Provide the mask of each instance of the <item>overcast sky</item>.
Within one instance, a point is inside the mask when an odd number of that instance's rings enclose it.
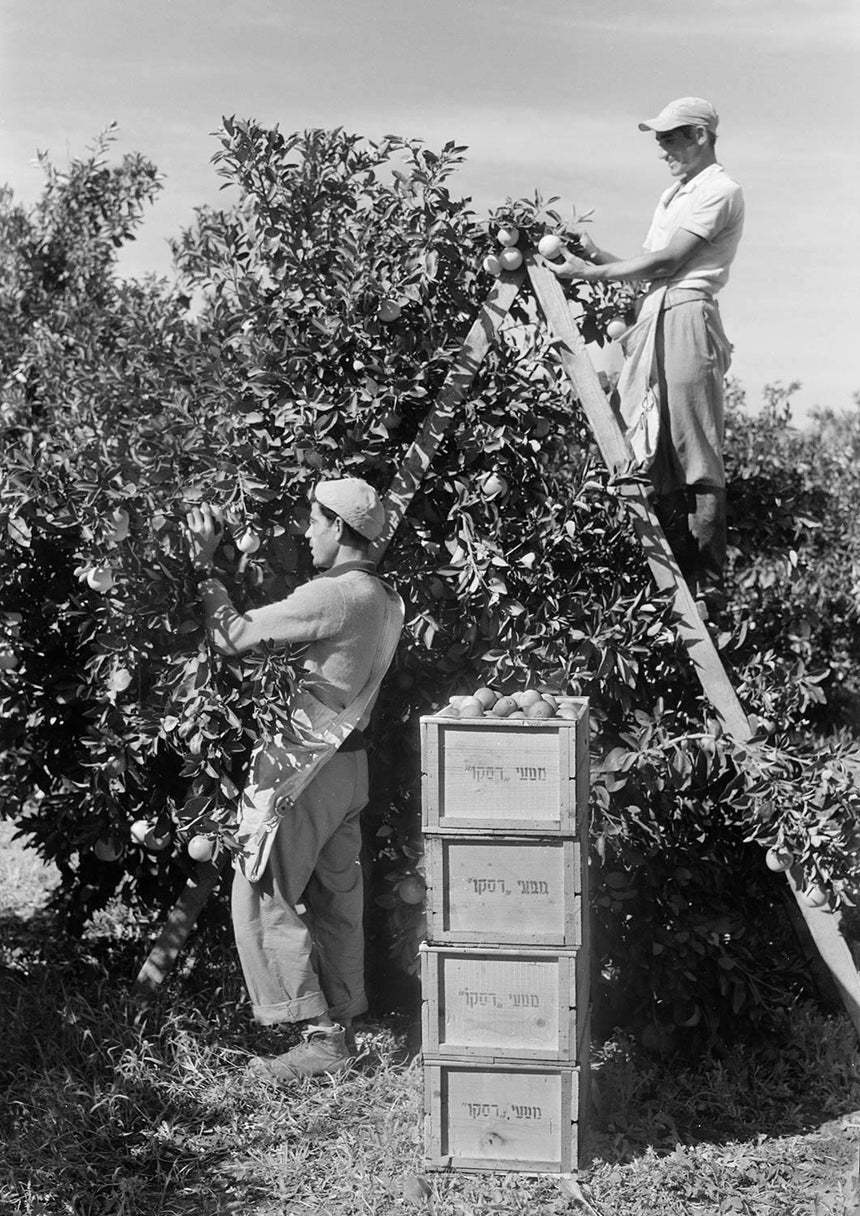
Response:
[[[670,181],[652,139],[636,127],[674,97],[693,93],[711,99],[721,114],[719,157],[747,195],[747,226],[730,283],[719,298],[726,328],[735,346],[734,370],[755,405],[766,382],[800,380],[798,422],[812,404],[848,407],[860,386],[858,274],[860,267],[860,69],[860,0],[518,0],[134,0],[2,0],[0,13],[0,175],[26,203],[38,197],[41,179],[33,154],[44,149],[61,168],[113,120],[120,124],[116,152],[139,151],[153,160],[166,177],[165,190],[121,264],[125,273],[169,272],[167,238],[191,223],[193,206],[218,200],[220,183],[210,163],[222,114],[251,117],[287,132],[312,126],[340,126],[373,138],[389,132],[426,140],[432,148],[452,139],[469,147],[467,164],[453,183],[453,191],[471,197],[479,214],[513,196],[556,194],[579,211],[595,208],[591,232],[598,243],[623,256],[638,251],[658,196]]]

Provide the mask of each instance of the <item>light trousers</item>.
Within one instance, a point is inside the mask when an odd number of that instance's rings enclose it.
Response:
[[[656,509],[682,570],[694,592],[720,583],[726,554],[726,503],[723,455],[724,429],[724,379],[731,360],[731,347],[724,332],[716,302],[680,288],[667,291],[656,335],[656,358],[661,406],[660,438],[651,474],[657,498]]]
[[[368,799],[367,752],[361,750],[335,754],[286,813],[278,831],[265,872],[259,882],[251,883],[238,871],[233,872],[232,913],[235,938],[255,1020],[263,1024],[302,1021],[329,1013],[334,1020],[353,1017],[368,1009],[364,985],[363,881],[360,860],[361,841],[360,814]],[[306,907],[303,915],[295,910],[301,902]]]

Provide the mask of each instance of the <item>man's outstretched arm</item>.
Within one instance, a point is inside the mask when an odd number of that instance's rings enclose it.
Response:
[[[545,265],[562,281],[607,282],[620,282],[659,279],[672,275],[684,265],[704,242],[703,238],[681,228],[664,249],[648,252],[626,259],[611,260],[594,263],[576,257],[564,249],[561,254],[562,262],[544,260]],[[591,245],[597,257],[609,257],[604,252]]]

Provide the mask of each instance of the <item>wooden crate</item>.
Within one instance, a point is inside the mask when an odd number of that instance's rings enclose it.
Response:
[[[546,946],[567,950],[583,946],[583,901],[586,883],[585,851],[577,840],[568,837],[536,838],[456,836],[440,835],[425,836],[428,889],[427,902],[427,940],[434,944],[484,944]]]
[[[433,1058],[467,1058],[472,1062],[494,1063],[506,1060],[538,1060],[577,1063],[588,1025],[589,985],[589,961],[586,951],[533,950],[516,952],[500,947],[434,947],[423,945],[421,951],[423,1052]]]
[[[580,1070],[570,1067],[474,1065],[465,1061],[428,1061],[424,1063],[425,1109],[425,1163],[427,1168],[538,1173],[569,1173],[577,1168],[581,1122],[579,1118]]]
[[[434,716],[421,718],[423,827],[428,831],[546,834],[575,834],[587,817],[589,774],[588,727],[588,701],[581,697],[574,706],[580,714],[576,720],[511,720],[486,718],[461,720]]]

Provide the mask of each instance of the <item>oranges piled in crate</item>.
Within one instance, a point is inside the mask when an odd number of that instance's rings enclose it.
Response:
[[[486,717],[505,719],[547,719],[558,718],[575,721],[580,715],[582,698],[534,689],[518,690],[508,694],[486,686],[477,688],[473,693],[452,695],[446,705],[438,711],[437,716],[453,718],[470,719]]]

